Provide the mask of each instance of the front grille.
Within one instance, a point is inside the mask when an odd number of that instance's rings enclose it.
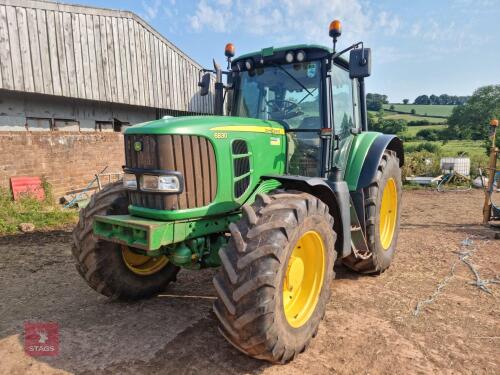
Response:
[[[248,152],[248,146],[246,141],[242,140],[234,140],[232,144],[232,151],[234,155],[247,154]]]
[[[160,169],[181,172],[184,178],[184,192],[177,194],[149,193],[129,191],[131,205],[142,207],[165,210],[175,210],[202,207],[211,203],[215,198],[217,187],[217,176],[215,156],[212,144],[205,137],[186,135],[125,135],[125,146],[126,166],[130,168]],[[134,150],[134,142],[142,142],[142,150],[138,152]]]
[[[234,183],[234,194],[235,198],[240,198],[245,192],[249,186],[250,182],[250,176],[248,175],[250,171],[250,157],[248,153],[248,146],[246,141],[242,140],[235,140],[232,144],[232,151],[234,159],[233,162],[234,177],[236,180]]]
[[[249,172],[250,170],[250,164],[249,157],[247,156],[245,157],[241,157],[237,159],[235,159],[233,163],[234,165],[234,177],[239,177]]]
[[[234,194],[236,198],[238,198],[242,196],[246,191],[250,183],[250,176],[247,176],[242,179],[236,182],[234,186]]]

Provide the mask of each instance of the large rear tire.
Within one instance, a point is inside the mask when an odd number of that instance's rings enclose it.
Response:
[[[179,268],[170,263],[164,256],[154,258],[145,256],[140,254],[130,247],[98,239],[93,236],[92,226],[94,215],[110,215],[127,214],[128,201],[126,192],[122,187],[122,183],[115,183],[107,186],[101,191],[93,195],[88,206],[81,210],[79,222],[73,232],[73,243],[72,251],[76,261],[76,268],[91,288],[108,297],[123,300],[133,300],[150,297],[163,291],[170,282],[175,281]]]
[[[314,196],[304,193],[288,193],[258,195],[255,203],[251,206],[243,206],[243,218],[236,224],[230,224],[231,238],[227,246],[219,252],[222,263],[221,270],[213,280],[218,297],[214,304],[214,311],[219,320],[219,330],[232,345],[249,356],[275,363],[286,363],[304,350],[315,335],[325,312],[330,295],[330,284],[333,278],[333,267],[336,256],[334,245],[336,236],[333,230],[333,218],[329,215],[327,206]]]
[[[401,199],[402,193],[401,170],[399,166],[399,160],[394,151],[386,150],[383,155],[381,160],[374,180],[368,187],[364,189],[365,201],[366,238],[368,246],[371,252],[371,257],[364,259],[358,258],[352,253],[346,258],[342,262],[355,271],[363,273],[381,273],[389,267],[393,259],[396,248],[400,222]]]

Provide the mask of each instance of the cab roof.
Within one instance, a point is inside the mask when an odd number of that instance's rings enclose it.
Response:
[[[332,49],[328,47],[322,45],[310,44],[296,44],[298,45],[293,45],[278,47],[270,47],[264,48],[259,51],[256,51],[238,56],[232,60],[232,63],[236,63],[245,59],[252,57],[260,56],[265,57],[272,57],[273,55],[289,51],[305,50],[307,54],[308,51],[319,53],[323,52],[326,54],[332,53]],[[349,61],[341,56],[338,60],[342,60],[346,63]]]

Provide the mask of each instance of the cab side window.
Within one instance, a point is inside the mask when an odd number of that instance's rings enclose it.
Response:
[[[333,65],[332,70],[332,85],[334,121],[334,126],[335,134],[339,135],[342,138],[350,134],[350,129],[357,126],[357,118],[360,116],[355,116],[355,104],[353,100],[354,95],[353,88],[353,81],[350,79],[348,71],[338,66]]]

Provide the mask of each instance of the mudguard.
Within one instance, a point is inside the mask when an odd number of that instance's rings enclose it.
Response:
[[[310,177],[286,175],[287,176],[273,175],[263,176],[264,179],[272,179],[280,181],[283,188],[291,190],[297,190],[309,193],[321,199],[324,203],[328,205],[330,212],[334,218],[334,229],[338,236],[336,244],[336,249],[341,257],[347,257],[351,252],[350,197],[348,187],[346,181],[335,182],[316,177]]]
[[[353,142],[350,152],[345,175],[345,179],[348,185],[350,191],[355,191],[363,188],[367,186],[372,182],[383,154],[386,149],[395,151],[399,159],[400,166],[404,165],[404,153],[402,141],[397,136],[371,132],[367,132],[356,136]]]

